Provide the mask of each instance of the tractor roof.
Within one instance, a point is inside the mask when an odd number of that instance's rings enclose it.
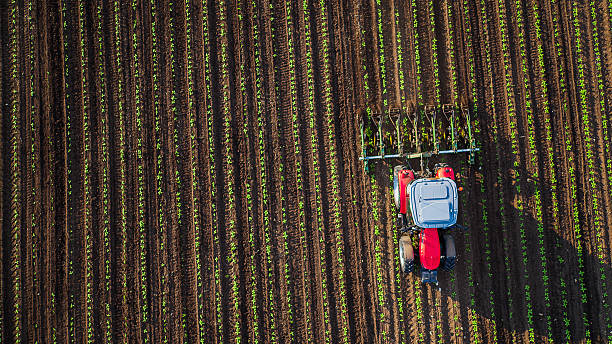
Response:
[[[415,225],[422,228],[443,228],[451,226],[456,223],[458,214],[458,200],[457,187],[454,181],[448,178],[440,178],[438,179],[418,179],[412,182],[408,187],[411,214]]]

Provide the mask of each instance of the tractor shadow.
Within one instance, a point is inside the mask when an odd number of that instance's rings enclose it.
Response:
[[[424,165],[432,169],[436,162],[447,162],[458,172],[457,183],[465,189],[460,194],[459,223],[469,227],[469,231],[453,230],[452,234],[455,239],[458,261],[452,273],[438,271],[439,286],[423,285],[421,296],[423,308],[424,342],[436,342],[436,327],[440,325],[444,342],[453,342],[456,333],[462,333],[466,342],[471,340],[475,325],[483,342],[506,342],[527,341],[531,332],[536,343],[548,338],[555,342],[584,342],[588,331],[591,342],[606,342],[609,335],[605,318],[612,318],[612,312],[602,304],[611,302],[602,286],[602,275],[612,279],[611,263],[598,259],[596,248],[584,247],[587,242],[596,242],[596,230],[582,225],[584,218],[581,212],[579,228],[583,239],[576,241],[571,214],[558,211],[559,224],[551,223],[551,185],[544,180],[522,177],[514,181],[507,172],[499,179],[500,166],[513,166],[510,161],[503,161],[497,166],[482,163],[487,159],[485,148],[482,157],[470,166],[465,156],[447,156],[442,159],[432,157]],[[387,180],[394,165],[401,164],[399,160],[382,163],[372,171],[378,180]],[[533,200],[538,189],[543,211],[541,223],[534,217]],[[408,285],[419,282],[418,267],[414,273],[405,277],[405,293],[413,289]],[[408,315],[406,332],[417,319]],[[429,315],[442,314],[440,324]],[[419,170],[419,162],[414,162],[411,167]],[[566,205],[560,204],[559,209],[566,209]]]
[[[480,333],[485,333],[484,341],[512,342],[533,334],[537,343],[551,336],[554,342],[569,341],[585,341],[589,332],[592,342],[606,342],[612,334],[607,326],[612,315],[609,305],[610,299],[604,289],[605,280],[612,277],[610,262],[598,259],[597,248],[585,245],[597,242],[597,229],[585,226],[584,214],[579,213],[579,224],[572,228],[572,214],[558,211],[558,223],[552,223],[551,185],[542,179],[536,180],[523,177],[513,183],[510,178],[498,178],[497,171],[479,169],[478,163],[470,168],[466,162],[455,163],[460,173],[459,183],[465,187],[465,202],[461,203],[459,222],[471,228],[466,232],[454,231],[458,260],[456,268],[451,274],[441,271],[438,275],[442,309],[449,309],[450,302],[457,305],[464,333],[475,325],[471,320],[475,318]],[[532,214],[536,214],[534,199],[537,189],[541,199],[542,221],[538,221]],[[451,341],[450,331],[443,331],[449,336],[444,341]],[[577,230],[583,239],[577,240]],[[560,204],[560,209],[568,208]]]

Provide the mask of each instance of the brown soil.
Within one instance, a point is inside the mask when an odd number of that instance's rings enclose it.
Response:
[[[3,229],[0,238],[0,341],[11,342],[235,342],[394,343],[407,342],[608,342],[612,340],[611,251],[612,147],[612,10],[609,1],[429,1],[424,0],[262,1],[48,1],[7,1],[0,6],[0,221]],[[373,162],[368,173],[362,168],[359,124],[364,112],[435,104],[437,91],[441,102],[470,108],[479,152],[474,166],[463,155],[444,158],[461,174],[461,222],[471,230],[454,234],[459,260],[453,273],[439,272],[440,288],[420,284],[417,274],[400,275],[390,170],[402,161]]]

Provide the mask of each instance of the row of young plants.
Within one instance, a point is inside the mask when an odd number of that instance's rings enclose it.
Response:
[[[237,1],[237,13],[239,25],[240,49],[240,54],[241,58],[240,65],[240,89],[242,102],[241,115],[243,118],[243,125],[242,129],[245,140],[249,142],[249,135],[250,129],[249,120],[248,97],[245,77],[247,74],[246,68],[247,64],[245,58],[250,54],[245,48],[244,42],[247,37],[244,21],[245,21],[244,6],[248,6],[243,0]],[[250,311],[249,327],[251,330],[251,335],[247,341],[253,343],[259,343],[260,338],[258,318],[257,295],[258,286],[257,285],[255,257],[252,254],[249,269],[250,276],[249,280],[250,284],[250,296],[247,288],[247,295],[251,297],[249,301]],[[247,177],[245,182],[247,206],[247,225],[249,229],[248,235],[249,247],[249,251],[253,253],[258,249],[255,242],[256,228],[256,222],[253,216],[254,212],[253,207],[253,197],[252,192],[253,184],[252,169],[248,168]]]
[[[428,5],[427,9],[429,17],[430,35],[429,39],[431,43],[432,57],[432,63],[434,84],[435,98],[435,104],[440,104],[440,91],[438,73],[439,75],[438,67],[439,63],[438,62],[437,41],[435,29],[435,20],[436,12],[434,9],[433,4],[434,0],[428,0]]]
[[[385,307],[386,309],[385,285],[383,269],[383,256],[381,238],[383,233],[378,224],[380,219],[379,218],[377,202],[373,199],[373,215],[375,223],[374,228],[375,243],[374,252],[376,272],[376,283],[377,301],[379,316],[379,324],[383,324],[386,322]],[[382,6],[380,0],[376,0],[375,6],[377,25],[377,31],[378,35],[377,39],[380,76],[381,82],[380,87],[382,95],[383,107],[384,112],[388,105],[386,85],[386,69],[385,62],[384,39],[382,24]],[[372,175],[371,183],[373,195],[377,195],[377,185],[375,180]],[[387,342],[387,332],[384,325],[381,330],[381,334],[383,342]]]
[[[407,111],[405,95],[404,89],[405,85],[403,52],[401,28],[399,24],[400,20],[398,7],[395,7],[393,15],[394,23],[396,30],[396,37],[394,37],[396,45],[398,72],[401,106],[402,111]],[[394,258],[395,283],[397,304],[399,320],[399,331],[401,343],[405,343],[406,336],[404,318],[404,308],[403,291],[401,287],[401,273],[397,273],[399,270],[399,261]],[[399,245],[394,245],[394,253],[393,257],[399,257]],[[395,243],[399,242],[401,235],[398,231],[395,231],[394,240]]]
[[[142,335],[144,343],[150,343],[150,335],[148,326],[149,320],[148,288],[147,271],[147,259],[145,215],[144,212],[145,207],[144,192],[144,175],[143,146],[142,141],[144,136],[143,131],[142,104],[142,93],[141,89],[142,77],[141,65],[140,61],[139,38],[138,32],[141,24],[137,17],[138,9],[136,0],[132,0],[131,4],[133,17],[132,24],[132,43],[134,63],[134,74],[133,78],[134,82],[135,107],[134,112],[137,132],[136,155],[138,164],[137,169],[137,201],[136,218],[138,226],[139,256],[140,290],[140,304]]]
[[[412,25],[413,38],[416,72],[415,70],[416,86],[417,104],[414,104],[418,106],[423,105],[422,86],[421,66],[420,55],[421,49],[419,44],[418,21],[419,16],[418,13],[418,8],[416,0],[411,0],[410,7],[412,15]]]
[[[82,130],[83,140],[83,187],[84,219],[84,226],[83,230],[85,235],[84,245],[85,255],[85,272],[86,322],[86,336],[88,344],[94,341],[93,334],[94,319],[93,318],[93,297],[92,293],[93,281],[93,260],[92,253],[91,224],[92,220],[91,216],[90,163],[91,156],[90,151],[91,140],[89,130],[89,116],[90,102],[88,88],[89,90],[89,82],[88,77],[89,63],[88,54],[85,48],[87,44],[84,26],[85,15],[84,2],[79,2],[79,15],[80,57],[81,65],[80,65],[82,98],[83,102],[83,126]]]
[[[249,134],[250,130],[248,114],[248,96],[246,90],[246,82],[245,78],[246,72],[246,63],[245,58],[249,52],[245,49],[244,40],[247,36],[245,32],[243,22],[245,18],[243,11],[245,4],[243,0],[239,0],[237,4],[238,22],[240,23],[239,28],[241,62],[240,69],[240,88],[242,103],[241,115],[243,116],[243,126],[242,130],[246,141],[249,142]],[[249,339],[249,342],[258,343],[260,339],[258,318],[257,297],[257,283],[254,257],[252,255],[250,265],[250,318],[249,325],[252,335]],[[250,252],[255,252],[256,248],[255,239],[255,221],[253,217],[254,210],[253,209],[252,182],[252,169],[248,168],[246,186],[247,210],[247,225],[249,228],[249,248]]]
[[[151,19],[152,62],[153,88],[153,103],[155,134],[155,156],[156,178],[155,184],[157,197],[156,209],[158,218],[156,219],[158,228],[159,240],[159,253],[161,261],[159,268],[159,283],[161,303],[160,308],[160,314],[162,326],[160,340],[164,343],[169,342],[168,325],[168,302],[166,273],[167,267],[164,259],[166,255],[165,249],[166,227],[166,213],[164,207],[164,201],[163,197],[164,193],[163,183],[165,173],[164,158],[162,148],[161,109],[162,104],[160,98],[161,87],[159,83],[160,78],[159,41],[157,29],[157,9],[154,0],[151,0]]]
[[[517,148],[512,150],[515,156],[514,163],[514,168],[512,177],[517,197],[516,207],[518,211],[518,215],[521,249],[520,249],[524,284],[526,315],[527,317],[528,333],[530,342],[534,342],[535,340],[531,286],[527,282],[529,278],[527,267],[529,264],[527,256],[527,237],[526,237],[524,201],[521,191],[520,186],[521,177],[519,171],[521,167],[519,158],[520,154],[518,147],[518,142],[514,145],[514,140],[518,140],[519,135],[518,130],[518,120],[515,108],[514,111],[509,111],[512,146]],[[526,59],[524,31],[522,28],[523,15],[520,1],[518,2],[513,2],[517,23],[518,47],[521,61],[519,61],[525,84],[525,109],[528,119],[529,126],[533,126],[533,113],[531,107],[531,100],[529,95],[528,82],[528,72],[525,60]],[[534,142],[533,133],[533,128],[528,128],[529,147],[532,148],[531,152],[533,155],[533,146]],[[507,86],[512,82],[506,79]],[[537,220],[540,226],[542,220]],[[537,196],[540,191],[536,191]]]
[[[564,337],[567,342],[571,342],[570,323],[568,309],[568,287],[564,277],[559,275],[559,281],[561,300],[561,305],[563,320],[562,325]],[[562,39],[560,35],[560,25],[559,21],[560,17],[556,0],[551,0],[551,9],[553,9],[552,17],[555,55],[556,61],[561,61],[564,57],[562,46]],[[563,63],[557,63],[559,75],[559,93],[562,104],[560,109],[562,118],[565,118],[569,112],[567,100],[567,88],[565,84],[565,73]],[[565,260],[562,254],[556,254],[556,262],[561,266],[565,265]],[[560,239],[557,239],[554,250],[560,253],[562,249]],[[570,141],[566,139],[564,149],[568,150],[568,157],[571,150]],[[569,123],[565,120],[565,133],[569,133]],[[553,208],[553,218],[560,211]],[[569,183],[574,183],[575,179],[571,178]]]
[[[104,272],[103,270],[104,296],[104,326],[103,339],[107,341],[112,340],[112,336],[111,295],[111,265],[110,258],[111,254],[110,243],[110,216],[109,212],[110,200],[108,185],[110,185],[109,176],[109,163],[108,137],[109,133],[108,124],[108,109],[106,75],[104,65],[104,52],[102,34],[102,13],[101,4],[99,1],[96,6],[96,17],[97,57],[98,61],[97,72],[97,77],[100,84],[99,105],[101,116],[101,135],[102,157],[102,182],[103,234]]]
[[[192,186],[191,184],[192,195],[199,195],[199,182],[200,178],[197,169],[197,156],[196,152],[198,151],[196,136],[196,132],[193,99],[194,101],[194,81],[193,65],[192,32],[193,34],[191,12],[192,0],[185,1],[186,29],[187,67],[188,99],[189,119],[189,131],[191,155],[191,160],[190,169],[192,177]],[[196,278],[197,293],[196,298],[198,305],[198,314],[197,318],[198,328],[198,333],[201,343],[205,340],[204,308],[205,300],[203,293],[203,282],[200,252],[202,244],[201,240],[200,207],[200,197],[195,196],[193,199],[192,217],[194,229],[194,239]]]
[[[556,223],[558,218],[558,209],[557,182],[555,170],[555,163],[553,151],[552,131],[550,122],[551,116],[549,101],[548,86],[546,81],[544,53],[542,45],[543,39],[541,29],[540,8],[535,0],[531,5],[534,17],[534,21],[533,25],[536,30],[539,75],[540,81],[540,88],[542,91],[542,104],[544,116],[544,124],[547,146],[547,164],[552,168],[548,169],[550,176],[552,212],[553,221]],[[538,236],[541,247],[542,276],[545,287],[544,292],[545,304],[547,308],[546,318],[547,328],[547,334],[550,339],[553,335],[550,311],[551,303],[548,288],[548,282],[550,278],[547,273],[546,264],[546,255],[543,247],[544,243],[544,233],[542,221],[542,212],[543,212],[538,188],[536,188],[535,198],[536,202],[536,220],[538,220]],[[533,177],[536,181],[538,176],[537,169],[538,165],[534,164],[535,173]],[[531,146],[531,138],[530,143],[532,154],[535,154],[535,147]]]
[[[177,68],[175,68],[176,60],[175,28],[174,7],[174,2],[170,1],[168,4],[169,16],[168,24],[169,38],[169,59],[168,64],[170,68],[171,76],[170,99],[170,112],[173,118],[170,125],[172,132],[173,158],[177,162],[174,168],[174,203],[176,207],[177,225],[176,230],[180,231],[183,227],[185,214],[182,202],[182,180],[179,171],[179,162],[185,159],[180,153],[179,139],[178,116],[182,116],[189,115],[190,109],[187,109],[187,114],[178,112],[177,103],[177,94],[176,90],[180,83],[177,80]],[[187,327],[186,322],[187,313],[186,312],[186,307],[182,307],[181,312],[181,326],[183,330]],[[188,340],[188,332],[183,331],[184,340]],[[173,246],[178,249],[180,243],[174,242]],[[171,254],[178,254],[177,261],[181,262],[180,254],[176,253]],[[191,214],[187,214],[189,217]]]
[[[127,229],[126,198],[125,139],[124,105],[122,97],[124,93],[123,82],[123,72],[121,48],[122,44],[121,38],[122,36],[119,18],[119,0],[114,0],[113,5],[114,37],[115,41],[114,50],[112,54],[116,58],[117,86],[117,115],[118,119],[117,123],[119,132],[119,177],[120,181],[119,196],[120,217],[119,230],[119,265],[123,271],[119,276],[121,284],[120,298],[119,302],[124,310],[127,302],[127,276],[126,272],[127,262]],[[120,329],[128,329],[127,318],[127,314],[122,314],[121,325]]]
[[[217,168],[214,155],[216,147],[214,140],[214,130],[212,99],[212,67],[210,59],[212,55],[211,46],[211,33],[215,29],[210,27],[208,8],[208,1],[202,1],[203,34],[204,42],[204,60],[205,82],[206,111],[208,139],[209,161],[209,166],[211,210],[212,237],[213,245],[212,250],[214,278],[214,300],[215,308],[216,338],[217,342],[222,342],[223,329],[225,325],[223,321],[221,302],[220,264],[219,257],[220,253],[218,227],[219,216],[217,212],[216,199],[217,198],[216,191],[217,183],[216,170]]]
[[[454,26],[453,20],[455,20],[454,13],[454,2],[446,2],[446,9],[448,21],[448,30],[447,32],[449,40],[450,69],[452,82],[450,86],[451,88],[451,103],[458,101],[457,92],[457,80],[454,39],[455,39]],[[459,315],[460,317],[459,303],[451,301],[453,312],[452,316],[455,327],[451,329],[454,338],[462,338],[462,331]],[[457,288],[458,284],[456,274],[455,272],[450,275],[450,287],[451,285],[450,294],[452,300],[457,300]],[[486,217],[484,213],[482,217]]]
[[[257,118],[257,122],[258,154],[257,154],[260,176],[260,188],[259,193],[262,198],[261,202],[263,211],[263,231],[265,247],[265,262],[267,282],[266,287],[268,291],[268,306],[267,310],[269,323],[269,340],[273,342],[277,340],[277,331],[275,319],[276,309],[276,301],[273,294],[274,284],[274,277],[272,271],[274,262],[272,260],[272,249],[270,239],[270,198],[267,187],[267,173],[265,157],[267,142],[264,137],[264,118],[266,118],[263,91],[264,91],[263,80],[262,41],[258,11],[258,7],[255,0],[251,0],[251,7],[253,11],[253,35],[255,62],[255,87]]]
[[[485,85],[489,90],[485,94],[489,93],[491,99],[488,105],[486,101],[482,104],[482,108],[490,107],[486,111],[492,114],[496,114],[495,90],[493,86],[493,81],[491,43],[493,32],[490,36],[489,29],[489,20],[496,15],[487,13],[487,4],[484,0],[480,0],[480,18],[476,21],[482,24],[480,32],[484,38],[481,42],[484,42],[484,67],[486,71],[486,76]],[[492,271],[491,260],[490,229],[489,224],[487,203],[485,193],[484,176],[481,176],[478,180],[482,196],[480,201],[482,214],[482,229],[484,241],[484,255],[486,266],[487,277],[490,282],[494,280]],[[493,288],[489,288],[488,297],[490,317],[490,323],[492,338],[492,342],[497,342],[497,328]],[[476,137],[481,137],[480,120],[475,121],[474,132]],[[496,148],[498,148],[497,121],[493,120],[492,123],[496,144]],[[474,98],[475,105],[481,102]],[[499,159],[498,152],[496,149],[497,158]]]
[[[323,222],[321,194],[321,181],[318,157],[319,143],[316,135],[315,122],[316,115],[315,108],[315,99],[314,80],[313,49],[311,19],[310,9],[308,0],[302,0],[302,7],[304,20],[306,67],[306,75],[308,98],[309,127],[311,134],[311,148],[313,159],[313,164],[312,168],[314,177],[316,216],[318,244],[316,245],[320,267],[321,289],[324,335],[326,344],[331,341],[330,307],[328,302],[327,277],[327,266],[325,256],[325,246]]]
[[[223,133],[224,137],[223,144],[225,148],[224,154],[225,158],[224,167],[226,171],[225,180],[226,212],[229,216],[229,221],[226,230],[229,230],[229,245],[230,251],[226,262],[231,266],[235,268],[238,264],[237,259],[237,236],[235,206],[234,183],[233,157],[232,152],[232,115],[230,107],[229,73],[228,62],[228,39],[227,35],[228,29],[225,0],[217,0],[218,10],[217,9],[219,35],[217,36],[220,41],[220,53],[219,60],[221,64],[222,93],[223,95],[222,103],[223,121]],[[231,297],[234,316],[234,321],[233,326],[236,344],[241,341],[240,324],[239,297],[239,287],[236,272],[231,274],[231,284],[232,292]]]
[[[282,260],[282,269],[284,276],[282,282],[286,289],[286,295],[283,300],[287,305],[287,316],[289,320],[289,336],[293,341],[293,311],[291,289],[291,276],[289,272],[289,248],[287,243],[289,236],[287,229],[288,228],[286,211],[287,201],[285,187],[286,178],[285,177],[285,165],[282,158],[278,160],[276,165],[280,178],[279,182],[280,188],[281,222],[282,232],[275,236],[277,240],[275,246],[282,248],[283,259]],[[281,26],[283,18],[277,18],[275,15],[275,6],[273,2],[269,3],[270,28],[272,41],[272,65],[276,64],[274,60],[279,57],[288,60],[288,57],[283,57],[281,51],[278,47],[278,44],[273,44],[276,40],[277,36],[276,22],[281,21]],[[280,92],[281,76],[277,74],[279,69],[275,65],[274,84],[274,93],[276,96],[276,104],[281,105]],[[282,125],[277,113],[276,121],[277,121],[275,132],[279,133],[278,137],[280,140],[282,131],[281,128]]]
[[[515,104],[514,90],[512,82],[511,65],[510,57],[507,21],[508,16],[505,4],[500,4],[499,8],[501,43],[503,60],[505,93],[507,98],[506,111],[510,119],[510,147],[513,156],[519,156],[518,138],[514,130],[516,122],[511,119],[515,118],[516,109]],[[503,188],[498,188],[499,212],[504,239],[509,237],[508,228],[505,200],[506,196]],[[505,275],[508,282],[512,274],[510,255],[509,240],[503,240],[504,266]],[[511,322],[515,320],[514,307],[513,309],[514,301],[512,298],[512,291],[511,284],[507,283],[506,295],[508,307],[508,320]],[[497,159],[501,164],[501,159],[500,154],[503,149],[497,139],[499,136],[496,131],[498,129],[497,124],[494,129],[494,133],[496,148],[496,155]],[[497,185],[503,185],[504,181],[501,173],[497,173]],[[511,178],[516,178],[513,171]],[[515,334],[512,334],[514,340],[516,340]],[[513,164],[519,164],[516,160]]]
[[[607,116],[604,115],[606,110],[606,99],[603,82],[602,61],[599,39],[598,24],[595,2],[591,0],[589,2],[589,16],[592,26],[592,40],[595,63],[597,87],[597,95],[601,116],[604,144],[606,154],[604,163],[608,171],[612,171],[612,162],[610,156],[610,141],[608,137],[608,129]],[[593,195],[593,206],[595,213],[595,220],[597,256],[599,260],[599,270],[601,278],[603,307],[605,310],[606,327],[608,335],[608,340],[612,341],[612,323],[610,317],[608,298],[608,292],[606,280],[611,276],[606,276],[604,263],[606,259],[604,252],[605,247],[604,238],[604,234],[605,226],[598,225],[599,222],[605,222],[605,220],[597,210],[597,205],[596,192],[598,188],[594,179],[590,182]],[[608,173],[608,178],[612,183],[612,174]],[[588,117],[593,120],[593,115]]]
[[[473,29],[469,20],[470,16],[470,9],[467,0],[464,0],[462,4],[465,23],[466,43],[466,49],[468,57],[468,75],[469,81],[468,90],[471,90],[471,98],[473,102],[472,113],[477,115],[478,111],[478,95],[476,87],[476,78],[474,53],[474,49],[472,45],[473,33]],[[480,335],[478,331],[478,321],[474,309],[475,302],[474,295],[474,284],[471,258],[472,254],[471,239],[472,234],[468,230],[466,234],[465,247],[467,274],[467,278],[469,289],[469,298],[471,307],[468,312],[468,317],[470,328],[471,341],[475,343],[480,343]],[[474,128],[480,128],[480,124],[478,116],[474,116]],[[464,197],[463,204],[465,208],[466,202]],[[475,132],[477,138],[479,133]]]
[[[320,35],[323,54],[323,74],[324,86],[323,99],[325,106],[326,119],[329,142],[327,146],[332,189],[332,204],[333,230],[335,233],[335,240],[337,259],[335,266],[338,270],[337,288],[339,292],[339,304],[340,308],[339,321],[340,333],[342,342],[348,342],[348,321],[346,293],[346,278],[344,268],[344,242],[341,218],[340,201],[340,189],[337,162],[338,160],[335,141],[336,135],[333,106],[331,96],[331,66],[329,53],[330,45],[328,27],[327,2],[324,0],[319,0],[319,7],[321,19],[320,28]]]
[[[21,265],[20,246],[21,239],[20,230],[20,215],[21,181],[19,149],[20,105],[19,96],[19,54],[18,29],[19,8],[15,0],[11,0],[8,5],[9,15],[9,48],[10,92],[9,96],[10,102],[10,169],[10,249],[11,274],[10,278],[11,284],[9,294],[12,298],[9,311],[13,319],[13,324],[11,336],[13,342],[20,343],[22,339],[21,328],[21,294],[22,284],[20,274]]]
[[[447,1],[446,4],[447,8],[448,28],[448,34],[449,48],[448,52],[450,57],[450,63],[451,85],[451,104],[452,104],[458,101],[457,94],[457,76],[455,54],[455,30],[453,21],[454,19],[453,13],[454,5],[454,1]]]
[[[376,0],[375,5],[376,16],[377,24],[377,37],[379,64],[381,84],[381,92],[383,104],[383,110],[387,108],[388,104],[387,86],[386,77],[386,64],[384,44],[383,24],[383,20],[382,7],[381,0]]]
[[[72,152],[73,140],[71,132],[72,120],[72,95],[71,93],[73,85],[69,82],[72,70],[69,61],[69,55],[72,51],[68,44],[68,33],[72,28],[68,29],[66,1],[60,1],[61,10],[62,26],[61,36],[63,45],[63,55],[64,93],[64,100],[66,123],[65,122],[66,155],[62,158],[66,159],[66,171],[65,175],[66,181],[66,212],[68,215],[66,219],[68,253],[64,260],[67,265],[67,280],[62,281],[68,289],[68,340],[75,343],[75,300],[74,289],[72,284],[75,279],[73,263],[75,240],[74,235],[72,218],[73,210],[73,192],[72,181],[73,175],[71,154]]]
[[[595,164],[594,147],[597,143],[595,138],[592,137],[591,116],[591,110],[587,103],[586,67],[584,63],[583,40],[581,36],[581,25],[579,17],[578,6],[577,1],[572,1],[572,21],[575,37],[576,59],[578,75],[579,107],[579,112],[581,116],[583,140],[586,154],[586,166],[587,182],[590,188],[590,205],[593,211],[593,226],[596,236],[596,245],[597,255],[600,262],[599,267],[602,290],[603,290],[601,302],[604,309],[609,309],[606,285],[606,277],[603,264],[601,263],[604,259],[601,238],[602,221],[600,209],[600,201],[598,193],[600,180],[596,177],[595,173],[596,168]],[[609,318],[609,312],[606,312],[606,327],[610,328],[612,325]],[[593,38],[594,42],[598,42],[596,25],[593,30]],[[597,63],[598,48],[595,53]],[[586,298],[583,294],[583,303]]]
[[[529,57],[525,45],[525,31],[522,24],[524,16],[521,4],[515,2],[517,17],[517,21],[521,69],[523,73],[523,89],[525,93],[525,109],[527,116],[527,130],[529,153],[530,156],[528,160],[531,171],[531,178],[537,181],[540,177],[538,171],[538,162],[534,116],[532,106],[534,99],[531,95],[530,86],[530,76],[526,61]],[[549,338],[552,336],[552,330],[550,314],[550,298],[548,286],[548,273],[544,238],[541,193],[538,183],[536,182],[534,186],[534,196],[535,215],[534,217],[537,225],[540,264],[542,277],[543,295],[544,294],[547,334]],[[527,317],[530,328],[529,335],[531,341],[535,341],[533,328],[533,309],[529,298],[531,294],[527,294]],[[543,82],[541,85],[544,97],[544,109],[545,115],[548,110],[548,105],[545,82],[543,78]],[[526,267],[529,265],[526,256],[526,249],[524,248],[525,281],[529,280]],[[536,29],[536,36],[541,37],[538,17],[533,24]],[[542,47],[538,44],[538,55],[542,54]],[[525,288],[530,287],[526,283]]]
[[[417,5],[416,0],[412,0],[410,3],[410,13],[412,17],[411,23],[412,27],[415,62],[416,69],[415,73],[416,83],[416,105],[422,105],[423,101],[422,93],[421,76],[420,48],[419,41]],[[424,321],[422,293],[420,281],[416,281],[413,285],[413,292],[415,300],[416,315],[417,321],[417,327],[421,327],[418,331],[418,341],[422,343],[424,342]]]
[[[566,139],[566,151],[568,155],[568,178],[570,182],[570,190],[572,209],[573,234],[575,242],[576,253],[578,266],[578,281],[580,292],[580,297],[583,307],[586,307],[588,302],[587,295],[587,290],[585,280],[585,263],[583,257],[584,251],[582,239],[583,235],[581,227],[578,192],[578,186],[575,181],[577,177],[577,163],[574,154],[575,147],[570,135]],[[570,17],[573,21],[570,25],[574,26],[576,52],[579,60],[582,60],[579,23],[577,17],[577,10],[576,3],[572,2],[572,13]],[[585,329],[585,338],[586,342],[591,342],[590,323],[585,311],[583,310],[582,318]],[[579,93],[586,96],[586,92],[584,89],[584,67],[580,61],[578,61],[579,74],[581,75],[579,86]],[[565,129],[569,134],[572,130],[570,121],[566,121]],[[586,105],[586,100],[580,105]]]
[[[34,102],[35,92],[35,83],[34,78],[36,71],[34,67],[35,59],[35,34],[32,16],[32,0],[27,0],[26,18],[29,35],[28,46],[29,66],[30,80],[29,78],[30,100],[30,122],[28,126],[30,130],[29,136],[31,141],[26,143],[25,147],[29,148],[30,160],[28,168],[31,176],[32,176],[31,187],[28,191],[30,193],[32,202],[31,207],[31,238],[32,254],[31,258],[32,276],[32,283],[35,302],[40,302],[41,284],[38,273],[40,249],[39,238],[36,232],[40,230],[37,215],[37,210],[39,202],[37,199],[39,185],[36,185],[35,179],[39,169],[40,161],[40,148],[36,136],[39,131],[38,124],[38,112]],[[32,328],[36,329],[41,326],[37,316],[33,316],[33,321]],[[0,316],[0,328],[2,328],[2,316]],[[0,342],[2,342],[2,335],[0,335]],[[30,340],[36,340],[31,337]]]
[[[475,72],[474,53],[472,45],[472,28],[469,20],[470,16],[470,10],[467,0],[463,0],[463,12],[465,24],[466,41],[467,45],[466,47],[468,58],[468,72],[469,82],[468,89],[471,89],[471,98],[474,103],[472,113],[477,114],[478,112],[476,83],[475,76]],[[469,289],[470,308],[468,312],[468,317],[470,325],[470,332],[472,342],[479,343],[480,341],[478,330],[477,318],[473,309],[475,304],[474,295],[474,285],[471,258],[471,235],[470,231],[466,231],[465,249],[466,255],[467,277]],[[475,116],[475,121],[474,126],[479,128],[478,116]],[[478,137],[478,132],[474,134]]]
[[[292,4],[291,0],[286,0],[285,5],[287,21],[287,43],[289,54],[290,88],[291,99],[293,139],[294,141],[293,152],[296,157],[296,180],[298,196],[301,200],[304,194],[303,183],[303,175],[302,166],[303,162],[300,147],[301,145],[299,132],[300,122],[298,115],[296,75],[296,66],[295,57],[294,38],[296,35],[294,21],[292,14]],[[300,200],[298,203],[298,212],[300,239],[303,254],[302,271],[304,302],[306,333],[307,340],[312,339],[311,316],[309,311],[310,307],[310,290],[308,287],[310,284],[310,276],[306,269],[308,263],[306,255],[307,247],[305,215],[304,202]]]

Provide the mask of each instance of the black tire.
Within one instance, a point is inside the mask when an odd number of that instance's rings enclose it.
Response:
[[[410,236],[405,235],[400,238],[399,245],[399,250],[400,268],[403,273],[409,273],[413,271],[414,267],[414,250],[412,245],[412,241]]]
[[[393,174],[393,187],[394,201],[397,209],[399,210],[400,208],[400,192],[399,185],[398,172],[402,170],[406,169],[404,165],[399,165],[394,167]]]
[[[446,233],[444,235],[443,233],[444,253],[445,258],[442,263],[442,270],[447,271],[452,271],[456,264],[456,250],[454,240],[450,234]]]

